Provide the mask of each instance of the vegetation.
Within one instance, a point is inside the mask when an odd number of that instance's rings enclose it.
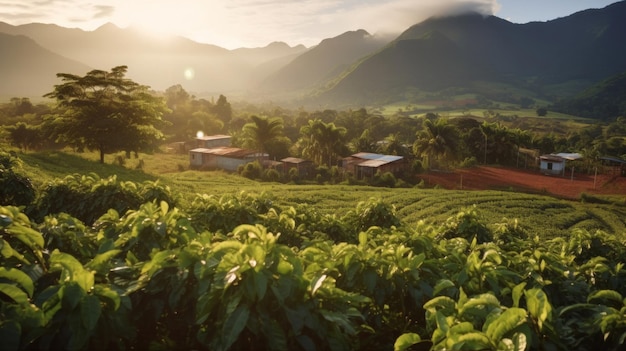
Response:
[[[121,186],[131,198],[143,198],[146,202],[121,211],[95,207],[83,201],[115,181],[91,178],[85,186],[71,178],[62,181],[69,191],[55,193],[57,202],[75,204],[67,212],[88,210],[93,221],[84,222],[61,210],[49,211],[41,221],[35,221],[14,205],[0,207],[0,230],[2,249],[0,259],[0,333],[6,350],[55,349],[175,349],[226,350],[250,348],[319,350],[330,349],[481,349],[537,350],[541,349],[618,350],[626,332],[623,313],[625,245],[621,236],[600,230],[574,229],[565,236],[550,237],[529,231],[512,219],[486,225],[477,206],[458,210],[444,222],[428,224],[422,220],[409,224],[392,203],[374,198],[362,201],[342,215],[319,213],[317,205],[302,203],[292,206],[278,205],[269,194],[197,195],[188,205],[172,206],[173,199],[159,200],[171,191],[161,185],[142,186],[125,183]]]
[[[55,86],[54,91],[44,96],[56,99],[58,103],[58,109],[49,123],[49,127],[58,140],[78,149],[100,150],[100,162],[104,163],[104,154],[124,150],[129,156],[131,152],[154,150],[163,138],[161,116],[167,109],[163,100],[149,93],[146,87],[124,78],[127,69],[126,65],[112,68],[111,72],[95,70],[89,72],[84,77],[63,73],[57,74],[64,82]]]
[[[371,180],[373,188],[337,171],[336,161],[350,153],[367,150],[405,155],[415,160],[416,171],[434,159],[451,167],[482,162],[510,165],[520,148],[539,148],[541,152],[580,151],[593,161],[583,167],[592,168],[598,155],[626,153],[623,117],[605,125],[591,125],[567,134],[534,134],[505,124],[505,117],[486,114],[481,121],[471,116],[447,119],[432,112],[416,118],[400,115],[389,118],[363,110],[298,112],[276,109],[259,113],[249,106],[250,117],[235,114],[223,95],[216,103],[194,99],[179,87],[169,88],[164,99],[123,78],[125,67],[116,67],[113,72],[93,71],[84,77],[61,74],[67,81],[52,92],[63,110],[38,107],[18,98],[0,108],[9,140],[19,149],[43,149],[47,151],[0,154],[0,335],[5,350],[116,349],[233,350],[237,349],[356,350],[376,349],[489,350],[621,349],[626,335],[626,269],[626,208],[623,203],[581,194],[581,203],[543,196],[499,191],[470,192],[423,189],[389,172],[378,172]],[[302,186],[297,174],[288,174],[291,184],[279,184],[280,175],[252,162],[241,168],[242,177],[221,172],[186,171],[187,155],[148,155],[129,166],[120,155],[107,155],[117,161],[105,164],[105,153],[150,150],[165,133],[157,128],[160,114],[172,124],[171,137],[189,138],[197,130],[231,131],[238,146],[250,145],[277,156],[283,153],[308,157],[316,163],[315,179]],[[34,135],[63,135],[65,145],[99,151],[81,158],[28,140]],[[120,132],[116,137],[97,127],[100,121]],[[112,138],[109,142],[93,137],[98,131]],[[66,122],[70,135],[53,127]],[[55,111],[53,123],[45,116]]]

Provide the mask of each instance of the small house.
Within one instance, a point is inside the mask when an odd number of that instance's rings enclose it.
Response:
[[[291,169],[296,169],[299,176],[306,177],[314,174],[314,165],[312,161],[304,159],[293,157],[288,157],[281,160],[283,167],[283,172],[288,175]]]
[[[239,148],[222,146],[223,147],[209,148],[197,148],[189,151],[190,159],[190,165],[192,168],[215,169],[220,169],[230,171],[237,171],[239,166],[257,160],[261,162],[268,159],[268,155],[254,150],[243,149]]]
[[[356,178],[373,177],[378,171],[383,172],[390,172],[394,174],[397,174],[407,169],[407,161],[403,156],[378,154],[362,152],[360,153],[354,154],[342,160],[342,166],[345,170],[354,174]]]
[[[541,173],[549,175],[559,175],[564,173],[565,167],[565,159],[559,156],[553,155],[544,155],[540,157],[540,169]]]
[[[220,147],[231,146],[231,141],[232,137],[227,135],[211,135],[207,136],[198,136],[196,139],[196,148],[204,148],[208,149]]]
[[[555,154],[552,154],[540,156],[540,171],[544,174],[552,175],[563,174],[565,173],[566,163],[568,161],[573,161],[581,159],[582,155],[578,153],[559,153]]]

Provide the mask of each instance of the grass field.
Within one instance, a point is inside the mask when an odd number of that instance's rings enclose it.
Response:
[[[116,158],[108,154],[104,165],[97,162],[97,155],[88,153],[38,152],[18,154],[23,161],[23,172],[30,176],[35,184],[40,187],[50,180],[74,173],[85,174],[93,173],[103,178],[115,175],[119,180],[139,182],[159,180],[161,184],[168,185],[179,198],[181,206],[185,206],[199,193],[219,196],[244,192],[269,195],[275,204],[281,207],[305,205],[314,206],[320,213],[340,216],[355,208],[358,203],[373,198],[379,198],[396,207],[399,216],[407,225],[414,225],[421,221],[429,223],[442,223],[464,209],[476,205],[482,220],[489,225],[517,220],[520,226],[535,234],[546,237],[565,236],[574,228],[593,230],[599,229],[615,234],[626,234],[626,206],[614,204],[583,203],[579,201],[559,199],[550,196],[508,191],[478,191],[406,188],[393,189],[364,186],[334,185],[303,185],[260,182],[219,171],[197,171],[185,169],[188,161],[186,155],[157,154],[153,155],[141,154],[139,159],[129,159],[124,167],[113,163]],[[143,160],[143,169],[135,169],[139,160]]]

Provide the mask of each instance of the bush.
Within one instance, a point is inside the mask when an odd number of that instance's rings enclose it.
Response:
[[[278,182],[280,181],[281,177],[280,173],[275,169],[268,169],[264,171],[263,179],[265,180],[273,182]]]
[[[463,168],[469,168],[474,167],[478,165],[478,163],[475,157],[473,156],[471,157],[466,158],[460,163],[460,167]]]
[[[261,164],[257,161],[253,161],[255,162],[250,162],[246,164],[239,167],[239,173],[244,177],[255,180],[259,180],[262,178],[263,172],[263,168]]]
[[[395,187],[397,180],[394,174],[390,172],[386,172],[382,173],[379,170],[374,177],[372,181],[372,184],[376,186],[392,188]]]
[[[2,152],[0,155],[0,205],[6,205],[25,206],[31,204],[35,198],[36,195],[34,187],[29,178],[15,172],[14,169],[20,165],[20,159],[9,153]]]

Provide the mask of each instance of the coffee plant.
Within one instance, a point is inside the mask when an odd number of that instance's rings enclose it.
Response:
[[[290,350],[621,350],[626,338],[626,252],[623,236],[581,228],[573,229],[568,237],[542,237],[509,218],[495,225],[484,225],[479,206],[463,208],[444,222],[408,225],[397,217],[395,206],[375,198],[360,203],[344,215],[322,213],[313,205],[276,206],[270,195],[243,192],[233,195],[199,195],[179,206],[168,188],[153,182],[138,184],[89,176],[74,175],[48,184],[31,207],[0,206],[0,338],[3,350],[235,350],[247,349]]]

